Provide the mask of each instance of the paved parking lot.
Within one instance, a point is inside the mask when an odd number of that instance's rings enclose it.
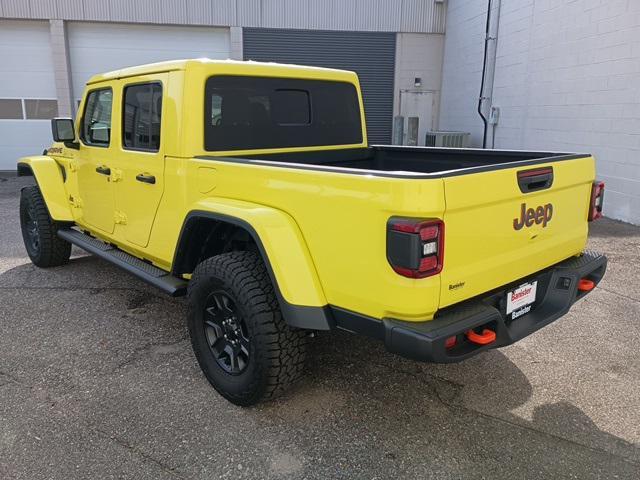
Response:
[[[163,478],[355,478],[359,479],[414,478],[640,478],[640,228],[604,219],[594,225],[589,245],[609,255],[609,270],[599,289],[576,306],[568,316],[517,344],[452,366],[420,364],[392,356],[374,341],[342,333],[320,335],[313,340],[305,381],[286,398],[251,409],[233,407],[214,392],[202,376],[191,351],[184,322],[185,301],[171,299],[103,261],[77,252],[68,266],[43,271],[31,265],[23,249],[17,216],[19,188],[30,179],[0,178],[0,479]]]

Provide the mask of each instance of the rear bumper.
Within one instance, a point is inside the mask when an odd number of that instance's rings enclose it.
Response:
[[[597,285],[603,277],[606,269],[607,260],[605,256],[592,252],[586,252],[581,256],[568,259],[550,268],[500,289],[483,298],[457,305],[441,311],[434,320],[426,322],[409,322],[392,319],[383,319],[384,331],[384,342],[388,350],[402,356],[421,361],[441,363],[459,362],[485,350],[509,345],[531,334],[566,314],[574,303],[589,292],[578,290],[579,279],[589,279]],[[524,282],[538,281],[537,300],[529,313],[513,320],[505,313],[506,293]],[[471,342],[465,336],[466,332],[473,329],[481,330],[485,326],[496,333],[495,341],[486,345],[478,345]],[[455,347],[447,349],[445,343],[451,336],[456,336],[457,340]]]
[[[331,308],[332,318],[337,328],[381,339],[390,352],[419,361],[439,363],[459,362],[486,350],[509,345],[531,334],[566,314],[574,303],[589,292],[578,290],[578,284],[581,279],[588,279],[597,285],[604,276],[608,259],[603,255],[588,251],[578,257],[573,257],[542,271],[519,280],[478,298],[441,310],[432,321],[411,322],[394,319],[377,320],[335,307]],[[529,312],[513,320],[506,315],[506,294],[523,283],[537,281],[537,299]],[[474,344],[466,338],[466,333],[471,330],[481,331],[486,327],[495,333],[495,341],[485,345]],[[457,345],[446,349],[445,342],[455,335]]]

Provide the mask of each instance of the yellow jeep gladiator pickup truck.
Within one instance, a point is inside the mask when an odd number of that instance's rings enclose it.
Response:
[[[559,318],[602,279],[606,266],[605,256],[584,251],[589,222],[602,214],[603,184],[595,182],[594,159],[585,154],[368,145],[362,97],[357,76],[353,72],[301,66],[197,59],[136,66],[95,76],[88,81],[76,121],[60,117],[52,121],[54,144],[41,155],[19,159],[18,174],[35,176],[36,185],[22,189],[20,211],[23,238],[30,259],[39,267],[59,266],[68,262],[72,244],[113,263],[173,296],[188,295],[188,326],[195,355],[207,379],[222,396],[239,405],[249,405],[279,394],[302,374],[306,343],[311,331],[341,329],[378,338],[391,352],[425,362],[457,362],[488,349],[509,345]]]

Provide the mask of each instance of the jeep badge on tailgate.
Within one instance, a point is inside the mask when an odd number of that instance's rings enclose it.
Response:
[[[543,229],[551,219],[553,214],[553,207],[551,203],[549,203],[543,206],[539,206],[535,208],[527,208],[526,203],[522,203],[521,206],[520,218],[515,218],[513,221],[513,227],[515,230],[519,230],[523,228],[523,226],[530,227],[534,224],[542,224]]]

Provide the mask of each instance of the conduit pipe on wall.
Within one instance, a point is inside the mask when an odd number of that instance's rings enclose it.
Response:
[[[488,0],[484,47],[482,76],[478,104],[478,112],[483,122],[483,135],[482,148],[486,148],[488,127],[488,119],[485,112],[490,109],[492,104],[493,88],[495,73],[498,31],[500,12],[501,0]]]

